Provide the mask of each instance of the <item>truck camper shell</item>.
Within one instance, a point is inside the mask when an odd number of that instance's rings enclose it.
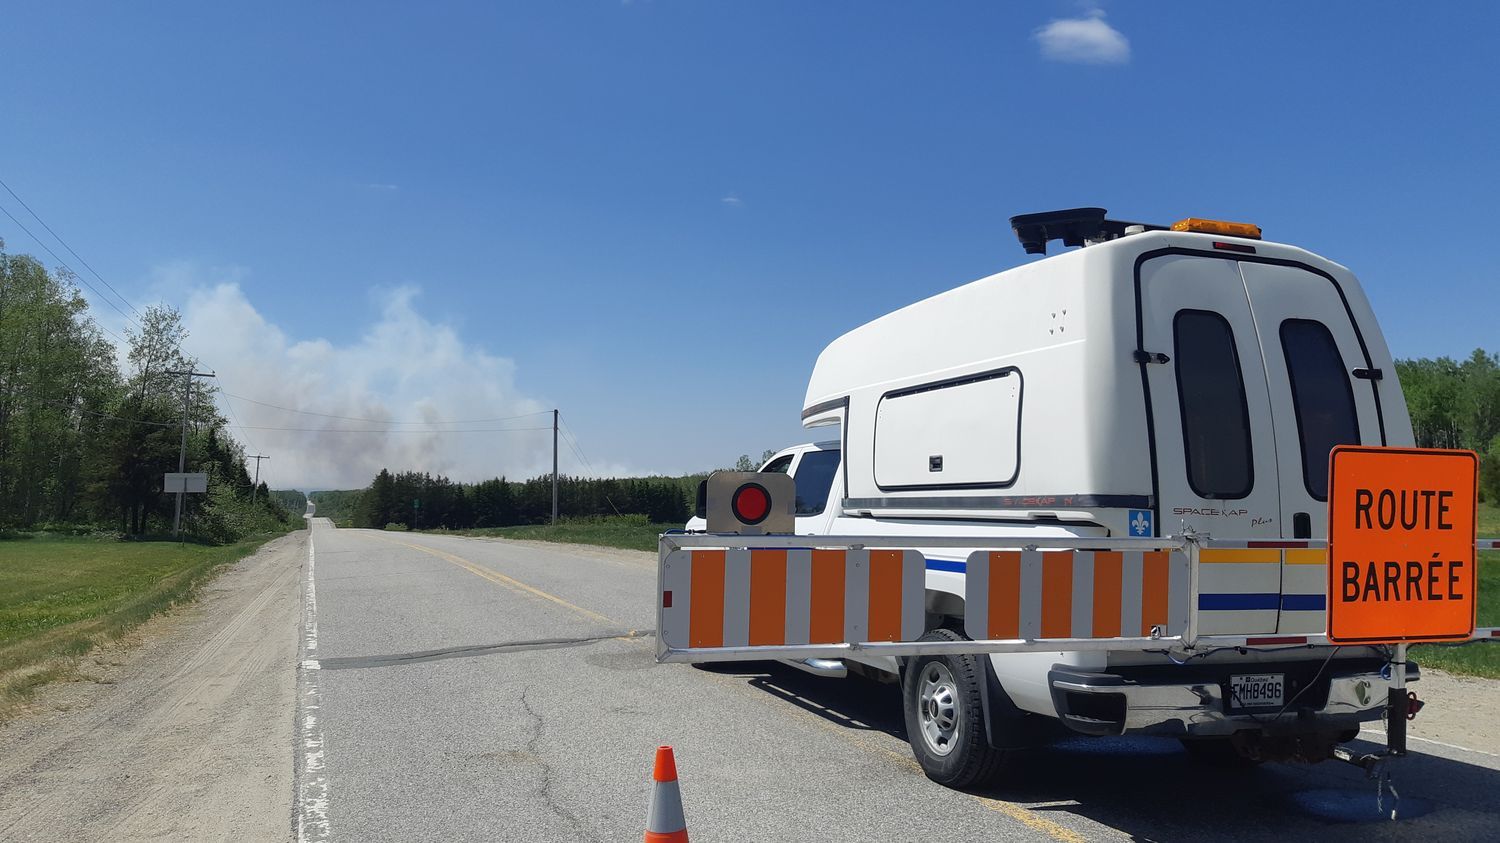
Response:
[[[1105,526],[1115,535],[1172,534],[1185,527],[1240,537],[1321,535],[1324,528],[1318,473],[1331,437],[1376,445],[1410,445],[1413,436],[1388,349],[1358,281],[1347,268],[1301,249],[1251,238],[1140,227],[1124,236],[1025,264],[925,299],[856,328],[827,345],[812,371],[801,416],[805,427],[841,424],[844,456],[842,513],[848,516],[1082,522]]]

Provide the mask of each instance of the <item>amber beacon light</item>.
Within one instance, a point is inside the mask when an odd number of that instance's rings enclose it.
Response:
[[[1203,233],[1240,237],[1258,240],[1262,238],[1262,229],[1257,225],[1249,223],[1233,222],[1196,218],[1187,218],[1173,223],[1170,227],[1172,231]]]

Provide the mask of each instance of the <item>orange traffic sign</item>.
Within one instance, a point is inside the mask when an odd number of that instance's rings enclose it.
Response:
[[[1329,492],[1328,638],[1339,645],[1464,640],[1472,635],[1475,619],[1476,591],[1475,515],[1477,504],[1477,457],[1472,451],[1348,446],[1338,446],[1330,455]]]

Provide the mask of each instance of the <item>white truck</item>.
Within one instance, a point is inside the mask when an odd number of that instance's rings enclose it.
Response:
[[[1080,248],[1011,269],[915,303],[850,331],[826,346],[812,371],[801,416],[805,427],[838,432],[834,439],[782,450],[760,470],[794,475],[796,539],[693,536],[664,536],[662,555],[661,661],[775,657],[824,675],[842,676],[848,667],[901,681],[910,745],[929,778],[961,788],[995,771],[1009,751],[1071,733],[1175,735],[1196,755],[1220,761],[1323,760],[1384,712],[1389,690],[1419,676],[1390,646],[1326,646],[1326,529],[1330,449],[1341,444],[1411,446],[1414,438],[1391,356],[1358,280],[1345,267],[1293,246],[1264,241],[1256,226],[1192,219],[1167,227],[1112,221],[1099,208],[1012,218],[1026,252],[1043,252],[1051,239]],[[818,643],[820,547],[844,548],[850,571],[877,566],[871,547],[904,547],[919,567],[920,612],[883,638],[875,634],[877,608],[835,607],[847,628]],[[769,593],[786,604],[770,617],[786,634],[755,632]],[[761,575],[774,564],[780,586]],[[734,603],[737,581],[749,596]]]

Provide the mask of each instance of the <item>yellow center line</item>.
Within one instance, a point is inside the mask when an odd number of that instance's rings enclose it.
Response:
[[[596,612],[580,607],[561,598],[451,553],[420,545],[388,538],[380,535],[371,535],[379,540],[401,545],[435,556],[489,581],[550,602],[591,619],[608,624],[619,625],[617,621]]]
[[[1056,840],[1066,843],[1084,843],[1088,839],[1083,835],[1035,812],[1019,804],[981,796],[971,795],[987,808],[1001,813],[1035,830],[1046,834]]]

